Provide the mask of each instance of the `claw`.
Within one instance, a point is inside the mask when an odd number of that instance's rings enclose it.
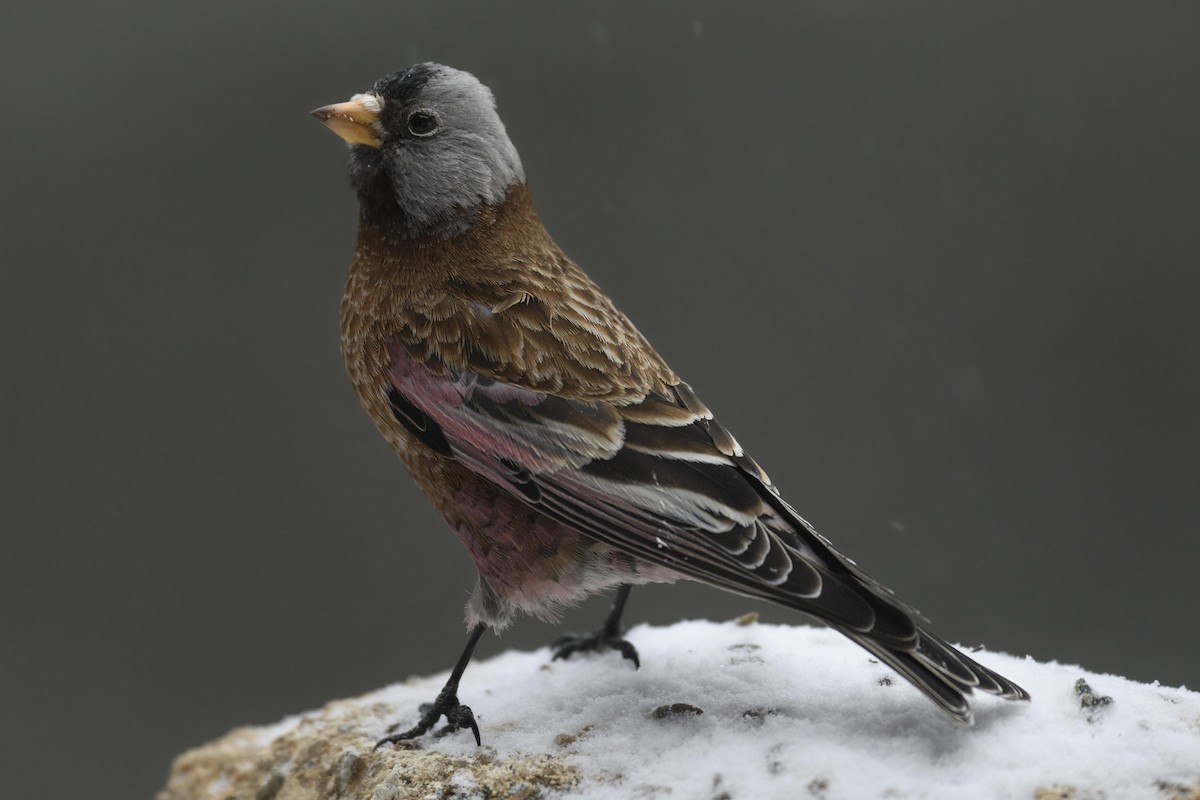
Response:
[[[473,733],[477,746],[481,746],[481,738],[479,728],[472,711],[469,706],[462,705],[446,715],[448,723],[447,728],[447,733],[465,728],[469,728]]]
[[[606,650],[616,650],[626,659],[632,662],[636,669],[640,669],[640,660],[636,649],[632,644],[615,633],[614,634],[603,630],[591,635],[568,635],[561,637],[551,645],[553,652],[552,660],[566,659],[577,652],[590,652]]]
[[[623,658],[632,661],[636,669],[640,669],[640,659],[635,647],[629,641],[622,639],[618,639],[615,643]]]
[[[455,694],[442,692],[434,703],[423,703],[419,708],[423,715],[417,725],[400,733],[393,733],[399,727],[399,723],[387,727],[388,734],[377,742],[374,749],[378,749],[384,745],[415,739],[429,732],[441,717],[445,717],[447,724],[443,729],[437,732],[434,736],[442,736],[464,728],[470,729],[475,739],[477,746],[481,746],[481,737],[478,725],[470,707],[461,704]]]
[[[480,638],[487,628],[482,623],[475,626],[470,633],[467,644],[444,687],[432,703],[424,703],[418,708],[421,715],[417,725],[401,733],[394,733],[400,724],[393,724],[387,728],[388,735],[378,741],[373,749],[378,749],[384,745],[415,739],[429,732],[441,717],[445,717],[447,725],[435,735],[440,736],[468,727],[473,733],[477,746],[481,745],[480,731],[472,711],[458,700],[457,693],[460,680]]]
[[[569,658],[574,652],[586,652],[610,649],[619,651],[623,658],[631,661],[636,669],[640,669],[640,661],[636,648],[622,637],[621,618],[632,587],[628,583],[618,588],[612,609],[602,628],[591,635],[568,634],[560,638],[551,645],[554,660]]]

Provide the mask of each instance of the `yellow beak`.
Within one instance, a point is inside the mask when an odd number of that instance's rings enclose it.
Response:
[[[371,95],[356,95],[351,101],[324,106],[310,113],[349,144],[361,144],[376,148],[380,147],[378,101]]]

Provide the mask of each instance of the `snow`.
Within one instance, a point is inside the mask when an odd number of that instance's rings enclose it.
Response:
[[[1074,791],[1073,798],[1185,798],[1200,782],[1200,694],[987,651],[973,656],[1027,688],[1033,703],[1010,702],[983,695],[975,696],[976,726],[961,730],[901,678],[834,631],[819,628],[693,621],[662,627],[638,626],[626,635],[642,655],[640,671],[612,652],[551,662],[549,651],[511,652],[469,665],[458,695],[479,720],[484,747],[477,750],[469,731],[423,738],[422,750],[459,758],[507,758],[548,754],[577,767],[582,780],[561,796],[584,798],[672,797],[723,800],[786,798],[1034,798],[1037,792]],[[445,673],[395,685],[327,709],[345,715],[372,708],[363,732],[363,754],[391,721],[412,725],[418,705],[433,699],[446,679]],[[295,717],[256,733],[263,746],[294,728],[305,717]],[[1075,684],[1082,678],[1093,693],[1081,695]]]

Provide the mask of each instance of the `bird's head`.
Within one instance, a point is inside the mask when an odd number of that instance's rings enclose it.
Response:
[[[398,222],[407,236],[455,236],[465,231],[481,206],[501,202],[512,185],[524,182],[523,167],[496,111],[493,93],[469,73],[439,64],[422,63],[384,77],[368,91],[341,103],[323,107],[311,112],[350,145],[350,173],[364,214]]]

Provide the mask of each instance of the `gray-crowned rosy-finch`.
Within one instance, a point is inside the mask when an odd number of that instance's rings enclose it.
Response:
[[[920,615],[841,555],[785,502],[765,474],[600,289],[555,245],[534,211],[519,158],[486,87],[469,73],[427,62],[390,75],[348,101],[312,113],[349,143],[349,166],[361,208],[357,244],[342,305],[341,342],[350,377],[366,411],[467,549],[480,575],[467,609],[470,639],[445,688],[415,726],[380,743],[422,736],[444,715],[451,728],[469,727],[480,740],[473,714],[456,697],[461,676],[483,631],[508,625],[517,610],[552,620],[560,609],[593,593],[619,586],[613,613],[597,635],[559,640],[555,655],[610,646],[637,663],[635,649],[621,638],[620,617],[631,584],[689,579],[803,611],[827,623],[895,669],[961,724],[973,720],[965,695],[977,689],[1011,699],[1029,699],[1025,691],[922,629]]]

